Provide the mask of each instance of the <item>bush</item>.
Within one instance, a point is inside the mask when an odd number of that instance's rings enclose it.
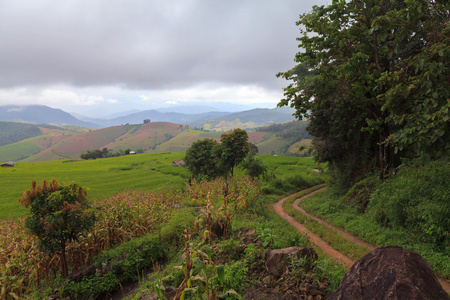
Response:
[[[372,196],[370,202],[368,209],[373,219],[386,226],[401,229],[406,229],[410,232],[417,238],[434,243],[438,245],[448,245],[450,238],[449,234],[450,230],[450,205],[448,201],[450,198],[450,186],[447,181],[450,177],[450,161],[442,159],[423,165],[420,161],[416,161],[411,164],[412,167],[406,167],[401,170],[401,174],[391,178],[379,186]]]

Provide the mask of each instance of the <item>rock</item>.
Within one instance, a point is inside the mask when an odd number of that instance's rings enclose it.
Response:
[[[265,266],[267,271],[277,277],[279,277],[287,271],[292,259],[297,259],[301,257],[307,257],[307,263],[310,264],[318,258],[316,253],[313,248],[297,247],[290,247],[288,248],[272,250],[266,250],[264,254]]]
[[[83,268],[68,275],[67,280],[73,281],[77,283],[81,281],[84,277],[93,276],[96,274],[96,269],[95,267],[91,265]]]
[[[400,300],[429,299],[437,300],[442,299],[450,299],[448,295],[441,287],[428,263],[418,254],[414,252],[404,250],[399,246],[386,246],[377,248],[356,262],[345,275],[337,290],[330,294],[327,299],[331,300],[344,299],[396,299]]]

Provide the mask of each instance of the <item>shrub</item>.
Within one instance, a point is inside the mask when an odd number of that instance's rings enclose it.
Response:
[[[25,191],[19,201],[22,205],[30,209],[32,215],[26,219],[25,225],[33,234],[37,236],[39,241],[38,245],[40,249],[50,254],[59,253],[61,260],[61,264],[64,276],[67,277],[68,273],[66,254],[66,245],[72,241],[76,241],[82,233],[93,227],[95,220],[95,215],[88,205],[87,198],[87,193],[82,187],[78,187],[76,184],[64,185],[57,182],[54,178],[49,185],[45,180],[41,186],[37,186],[35,181],[32,182],[32,188]]]

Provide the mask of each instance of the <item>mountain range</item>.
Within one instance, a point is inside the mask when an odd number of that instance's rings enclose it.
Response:
[[[77,118],[71,114],[60,109],[56,109],[41,105],[15,106],[0,106],[0,121],[18,122],[34,124],[50,124],[59,126],[72,125],[91,128],[102,128],[126,124],[140,124],[145,120],[149,120],[153,122],[169,122],[179,124],[188,125],[195,128],[203,128],[208,130],[221,131],[226,131],[236,127],[245,128],[252,128],[258,126],[294,120],[292,108],[254,109],[238,112],[208,111],[205,107],[201,108],[194,106],[190,107],[186,106],[178,108],[172,108],[170,112],[168,109],[139,111],[124,115],[108,118],[90,118],[77,115]],[[186,111],[184,114],[179,111]],[[196,111],[202,111],[197,114]]]

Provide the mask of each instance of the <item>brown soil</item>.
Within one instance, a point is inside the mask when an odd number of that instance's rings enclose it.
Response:
[[[302,224],[298,222],[288,215],[287,214],[282,207],[283,203],[288,197],[282,199],[273,206],[275,211],[283,218],[285,219],[301,233],[305,235],[308,235],[311,241],[333,259],[342,262],[349,267],[353,265],[355,261],[352,260],[343,254],[333,248],[319,237],[310,231]],[[377,247],[375,246],[363,241],[336,227],[306,212],[303,208],[299,207],[299,203],[304,199],[313,195],[323,190],[325,188],[322,188],[300,198],[293,203],[293,207],[305,215],[336,232],[344,238],[351,242],[365,247],[371,251]],[[450,294],[450,283],[444,279],[438,278],[439,282],[446,292]]]

